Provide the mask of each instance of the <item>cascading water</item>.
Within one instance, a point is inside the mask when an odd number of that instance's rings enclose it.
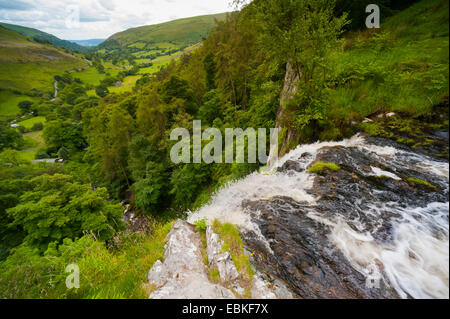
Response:
[[[277,162],[271,172],[256,172],[241,180],[231,183],[217,193],[209,204],[197,211],[189,213],[189,222],[205,218],[210,221],[217,219],[237,225],[240,229],[247,247],[252,253],[252,263],[259,270],[273,277],[283,280],[292,292],[302,298],[449,298],[449,169],[448,162],[425,156],[391,141],[357,135],[341,142],[325,142],[299,146]],[[341,165],[341,170],[320,175],[310,173],[306,170],[314,161],[331,162]],[[430,184],[416,182],[423,180]]]

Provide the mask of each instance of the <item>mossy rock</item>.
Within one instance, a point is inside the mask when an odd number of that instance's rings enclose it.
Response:
[[[438,190],[438,188],[430,183],[424,180],[423,180],[416,178],[411,177],[407,180],[410,185],[415,186],[423,186],[436,191]]]
[[[341,167],[337,164],[333,163],[317,162],[316,162],[309,168],[308,172],[318,174],[323,174],[325,170],[333,171],[337,171],[341,169]]]

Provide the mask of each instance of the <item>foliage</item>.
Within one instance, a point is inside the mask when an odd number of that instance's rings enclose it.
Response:
[[[4,123],[0,123],[0,152],[7,148],[19,149],[19,148],[23,146],[24,142],[23,137],[13,128],[9,127],[5,124]]]
[[[72,178],[66,175],[56,174],[52,175],[42,175],[31,180],[32,189],[21,196],[19,205],[6,211],[13,220],[12,226],[20,226],[26,233],[24,242],[43,251],[47,248],[48,244],[55,241],[61,243],[64,238],[74,239],[82,236],[84,232],[91,232],[101,240],[111,239],[115,232],[123,227],[121,220],[122,208],[118,205],[107,202],[108,196],[106,189],[99,188],[92,192],[91,185],[83,185],[72,182]]]
[[[199,220],[194,223],[198,231],[202,232],[206,231],[207,226],[206,221],[206,219],[202,219],[200,220]]]
[[[146,279],[145,274],[153,265],[156,261],[163,258],[165,239],[171,228],[171,223],[165,224],[154,223],[150,234],[120,234],[114,238],[115,248],[109,248],[102,242],[89,235],[76,240],[65,239],[62,245],[57,246],[52,244],[43,255],[30,246],[23,245],[14,250],[13,254],[5,261],[0,263],[0,298],[28,298],[51,299],[58,298],[91,299],[144,299],[149,297],[150,288],[144,286]],[[80,289],[67,289],[65,281],[68,274],[64,271],[68,265],[74,263],[80,267]]]
[[[179,169],[174,171],[172,175],[170,180],[171,186],[170,194],[174,196],[174,204],[183,208],[187,208],[193,202],[195,198],[200,192],[200,190],[203,186],[208,184],[210,167],[205,164],[188,164]]]
[[[71,151],[79,150],[83,148],[84,140],[82,133],[82,129],[80,125],[74,124],[69,120],[55,120],[46,123],[44,130],[43,136],[49,149],[54,153],[56,153],[63,147]]]
[[[28,113],[30,111],[33,104],[31,101],[28,101],[27,100],[19,102],[18,106],[20,110],[21,110],[23,114]]]

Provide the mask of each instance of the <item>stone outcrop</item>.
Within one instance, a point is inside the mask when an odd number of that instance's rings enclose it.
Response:
[[[234,290],[240,294],[242,294],[245,292],[242,287],[240,287],[237,281],[239,277],[239,274],[232,259],[230,252],[222,252],[223,242],[220,238],[218,234],[214,233],[211,226],[208,226],[206,230],[207,252],[208,259],[210,267],[214,267],[218,270],[221,282],[232,286]]]
[[[281,122],[283,121],[284,111],[285,104],[296,94],[298,89],[297,84],[300,78],[298,74],[294,70],[292,64],[288,62],[286,65],[286,72],[282,90],[280,98],[280,106],[277,113],[276,127],[280,129],[282,128]],[[286,133],[285,138],[279,148],[280,152],[280,156],[284,155],[288,150],[288,145],[290,141],[297,141],[298,137],[298,132],[288,128]],[[296,145],[299,143],[293,143]]]
[[[125,205],[125,211],[124,209],[122,221],[126,223],[127,225],[126,233],[144,232],[148,231],[150,228],[148,220],[145,217],[137,215],[135,211],[132,208],[130,204],[126,204],[126,206],[123,202],[124,207]]]
[[[201,244],[200,235],[192,225],[183,221],[177,220],[167,238],[167,242],[165,248],[164,263],[158,260],[148,274],[149,283],[157,287],[149,297],[153,299],[212,299],[235,298],[234,294],[228,289],[216,284],[210,283],[208,278],[207,271],[200,248]]]
[[[151,299],[232,299],[236,297],[233,291],[239,295],[244,295],[245,291],[239,283],[239,274],[229,252],[222,252],[223,243],[218,234],[214,233],[209,225],[206,230],[206,240],[207,244],[206,251],[208,258],[209,266],[218,269],[221,284],[210,283],[208,276],[208,269],[204,262],[201,248],[202,242],[198,231],[193,225],[181,220],[177,220],[167,238],[165,249],[164,262],[157,261],[147,275],[150,284],[157,289],[150,294]],[[292,298],[292,295],[281,282],[270,283],[262,274],[256,274],[252,281],[251,290],[252,298],[259,299],[266,299],[279,298],[283,299]]]

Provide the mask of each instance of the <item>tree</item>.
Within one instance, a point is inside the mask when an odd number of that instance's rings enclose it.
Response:
[[[133,185],[133,188],[136,192],[136,205],[140,208],[149,213],[154,214],[160,213],[167,206],[168,200],[169,180],[168,175],[165,170],[164,165],[153,162],[148,162],[146,169],[146,174],[145,178],[140,180]]]
[[[109,91],[106,85],[100,85],[98,86],[97,86],[95,90],[97,95],[102,98],[106,97],[109,93]]]
[[[33,102],[26,100],[18,103],[18,106],[21,110],[23,114],[30,112],[31,108],[33,104]]]
[[[174,171],[170,179],[171,187],[170,194],[174,195],[174,204],[184,209],[188,207],[192,204],[202,187],[202,186],[206,185],[210,177],[210,166],[206,164],[186,164],[179,169]]]
[[[220,99],[216,91],[212,90],[205,94],[204,100],[204,104],[200,107],[199,112],[199,118],[207,124],[212,124],[215,119],[219,117],[220,117],[220,103],[221,105]]]
[[[278,64],[287,64],[287,69],[291,69],[295,78],[299,79],[297,86],[298,90],[294,100],[289,105],[295,115],[290,112],[284,112],[285,118],[295,118],[294,124],[296,128],[302,130],[312,122],[316,122],[324,117],[325,100],[327,83],[326,79],[332,67],[329,61],[330,51],[339,49],[339,37],[348,21],[345,13],[339,17],[335,17],[335,1],[323,0],[256,0],[248,6],[249,12],[255,16],[261,31],[261,38],[258,42],[267,54],[267,62]]]
[[[183,99],[185,102],[185,111],[192,115],[196,114],[198,107],[195,101],[194,94],[187,81],[181,79],[175,76],[171,76],[170,79],[163,84],[162,90],[161,94],[164,102],[167,104],[171,103],[174,98]]]
[[[217,68],[217,85],[223,92],[227,92],[227,99],[232,102],[235,106],[241,105],[243,109],[246,109],[248,102],[248,97],[249,93],[248,88],[251,67],[252,53],[252,48],[254,48],[255,32],[251,19],[246,16],[242,17],[239,13],[235,12],[227,16],[227,20],[219,23],[216,30],[212,34],[211,40],[214,42],[215,50],[215,60]]]
[[[0,123],[0,152],[5,149],[8,148],[18,149],[24,145],[24,140],[21,134],[15,129],[10,127],[5,123]]]
[[[216,64],[214,60],[214,55],[211,51],[204,59],[203,61],[204,65],[204,68],[206,72],[206,86],[208,91],[212,90],[216,88],[215,78],[216,78],[217,69]]]
[[[134,120],[128,113],[116,104],[102,104],[95,108],[90,110],[84,119],[86,122],[86,135],[87,133],[91,151],[95,156],[95,160],[99,165],[100,172],[104,180],[108,183],[114,183],[121,189],[116,189],[119,193],[125,189],[130,187],[131,185],[127,169],[128,149],[132,134],[134,130]]]
[[[43,136],[46,142],[47,146],[55,152],[57,152],[60,148],[64,147],[71,151],[83,149],[82,148],[84,144],[84,139],[82,135],[82,130],[80,125],[74,124],[69,120],[65,121],[59,120],[55,120],[53,121],[47,122],[44,129]]]
[[[20,203],[15,207],[7,210],[8,215],[13,219],[12,226],[21,226],[26,234],[24,241],[30,245],[39,248],[42,252],[46,250],[49,243],[54,242],[62,243],[64,237],[73,239],[81,237],[87,232],[91,232],[101,240],[109,240],[118,230],[122,230],[124,226],[121,220],[123,210],[120,204],[115,204],[108,201],[109,196],[106,189],[98,188],[93,192],[90,185],[83,185],[73,182],[72,177],[66,175],[56,174],[52,176],[48,175],[39,176],[31,180],[33,187],[31,191],[27,192],[20,197]]]
[[[22,155],[19,151],[11,149],[4,149],[0,154],[0,163],[1,167],[6,165],[15,167],[26,164],[30,164],[29,160],[24,159]]]

